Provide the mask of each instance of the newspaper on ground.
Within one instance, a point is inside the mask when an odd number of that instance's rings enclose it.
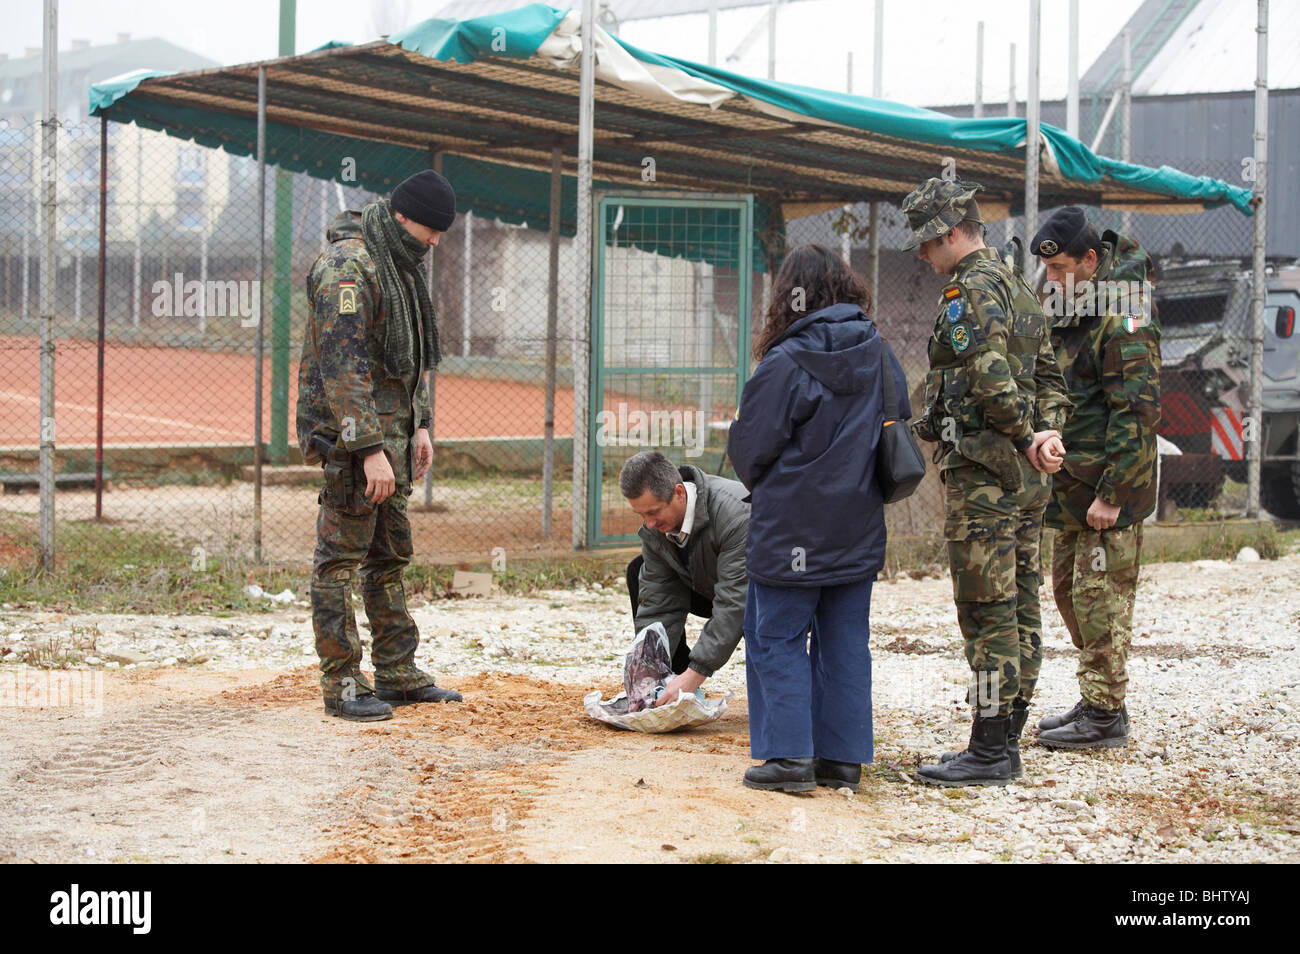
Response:
[[[673,678],[668,637],[661,623],[656,622],[639,632],[625,656],[624,675],[624,691],[609,701],[602,700],[600,691],[594,691],[584,696],[584,709],[594,719],[626,730],[659,733],[687,728],[716,720],[725,712],[730,695],[708,699],[700,689],[693,695],[680,692],[677,700],[655,707],[654,703],[664,691],[664,685]]]

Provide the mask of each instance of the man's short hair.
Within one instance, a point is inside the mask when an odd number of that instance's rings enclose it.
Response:
[[[678,468],[662,454],[656,451],[645,451],[637,454],[628,459],[622,467],[619,479],[620,489],[624,497],[630,500],[639,497],[648,490],[660,501],[667,502],[672,499],[676,485],[683,482]]]
[[[958,223],[953,228],[967,239],[972,240],[982,239],[984,234],[984,226],[982,222],[968,219]]]

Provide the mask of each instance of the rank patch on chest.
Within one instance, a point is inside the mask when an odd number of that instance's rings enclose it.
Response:
[[[339,296],[339,314],[355,314],[357,310],[356,293],[356,281],[340,281],[338,286]]]
[[[958,322],[964,314],[964,307],[961,299],[954,299],[948,303],[946,310],[948,320],[952,323]]]
[[[961,289],[956,285],[952,285],[945,288],[941,296],[946,300],[950,300],[958,298],[961,296]]]
[[[951,329],[950,336],[953,348],[958,353],[963,352],[970,346],[971,340],[970,330],[963,324],[956,324]]]

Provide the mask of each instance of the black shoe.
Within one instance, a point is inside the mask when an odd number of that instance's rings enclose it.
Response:
[[[1128,744],[1129,728],[1124,709],[1108,710],[1086,705],[1081,715],[1070,724],[1039,734],[1039,744],[1052,748],[1083,749],[1122,747]]]
[[[1048,717],[1041,720],[1038,725],[1040,732],[1058,729],[1075,721],[1082,713],[1087,704],[1081,697],[1072,708],[1061,715]]]
[[[406,690],[381,688],[377,686],[375,692],[378,698],[394,705],[401,705],[417,703],[461,702],[463,697],[458,691],[440,688],[432,684],[416,689]]]
[[[787,792],[799,792],[814,791],[817,787],[812,758],[796,758],[794,759],[770,759],[765,761],[763,765],[751,767],[744,772],[743,784],[747,787],[763,790],[777,790]]]
[[[1013,704],[1008,723],[1008,742],[1007,755],[1011,765],[1014,779],[1022,777],[1023,771],[1019,749],[1019,744],[1028,713],[1028,704],[1017,699]],[[959,756],[961,752],[946,752],[941,754],[940,759],[941,764],[949,762]]]
[[[969,747],[949,761],[934,765],[922,766],[918,771],[918,778],[925,783],[947,786],[982,785],[1005,785],[1014,780],[1013,767],[1008,754],[1008,735],[1010,714],[989,718],[975,713]]]
[[[324,708],[327,713],[350,721],[367,722],[388,720],[393,717],[393,708],[370,692],[348,700],[324,696]]]
[[[859,785],[861,777],[862,764],[842,762],[819,758],[814,758],[814,773],[816,784],[834,789],[848,788],[855,792],[859,791]]]

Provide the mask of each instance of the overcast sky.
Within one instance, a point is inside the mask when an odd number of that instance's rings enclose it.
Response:
[[[884,97],[922,106],[971,102],[974,79],[976,21],[985,20],[985,101],[990,104],[1006,102],[1009,45],[1017,43],[1017,94],[1022,100],[1026,93],[1028,0],[885,0]],[[68,49],[74,40],[87,40],[96,45],[113,42],[120,31],[138,38],[157,36],[226,65],[277,56],[279,3],[274,0],[219,0],[211,3],[182,0],[60,0],[59,11],[60,49]],[[782,7],[778,15],[776,77],[781,80],[840,90],[846,88],[848,51],[854,52],[854,93],[871,92],[872,4],[869,0],[807,0]],[[297,52],[303,52],[330,40],[366,41],[433,15],[446,4],[441,0],[297,0]],[[761,77],[767,73],[767,34],[762,6],[722,11],[719,16],[719,66]],[[624,24],[621,36],[646,48],[703,62],[707,60],[707,16],[701,15],[655,20],[638,20]],[[1080,30],[1080,69],[1083,73],[1141,2],[1137,0],[1086,0]],[[1042,98],[1063,99],[1066,83],[1065,0],[1043,2]],[[14,57],[41,43],[42,0],[7,1],[8,23],[0,47]],[[571,6],[563,0],[551,0],[557,8]]]

